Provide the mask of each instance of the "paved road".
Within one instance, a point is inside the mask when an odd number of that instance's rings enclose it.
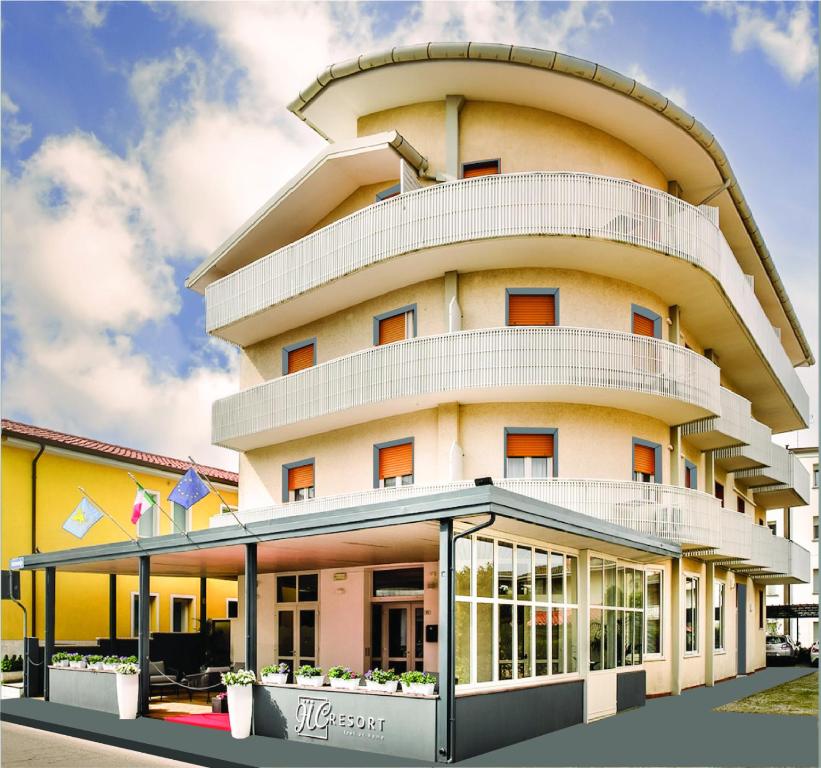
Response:
[[[0,760],[3,768],[160,768],[196,768],[190,764],[179,762],[40,730],[3,722],[1,731]]]

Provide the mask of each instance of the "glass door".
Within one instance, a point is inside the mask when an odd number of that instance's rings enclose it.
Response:
[[[292,674],[297,667],[304,665],[316,666],[317,615],[316,608],[282,608],[277,610],[277,663],[286,663],[290,667]]]
[[[424,612],[422,603],[405,603],[387,602],[380,604],[373,604],[373,620],[379,623],[379,632],[374,634],[374,638],[378,637],[381,645],[381,652],[378,656],[374,653],[374,661],[378,661],[381,667],[385,669],[391,668],[398,674],[412,669],[422,671],[424,663]]]

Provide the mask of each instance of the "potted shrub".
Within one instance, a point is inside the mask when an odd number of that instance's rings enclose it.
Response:
[[[135,664],[126,663],[116,666],[116,681],[118,708],[120,719],[135,719],[137,715],[139,684],[139,667]]]
[[[92,654],[87,656],[86,659],[88,666],[92,669],[101,671],[103,668],[103,656],[101,655]]]
[[[352,671],[349,667],[335,666],[329,669],[328,676],[331,687],[339,689],[355,689],[359,687],[361,674]]]
[[[400,675],[403,693],[419,694],[433,696],[436,682],[436,678],[432,675],[419,671],[407,671]]]
[[[212,700],[212,713],[218,713],[223,714],[228,712],[227,701],[227,692],[221,692],[216,694]]]
[[[282,662],[277,665],[264,666],[261,671],[262,682],[268,684],[286,685],[290,669],[287,663]]]
[[[138,659],[134,654],[129,656],[123,656],[119,657],[120,664],[138,664]]]
[[[117,666],[121,663],[120,661],[120,657],[113,655],[109,655],[102,658],[102,666],[103,670],[108,671],[116,671]]]
[[[69,661],[68,654],[63,652],[59,652],[52,655],[51,660],[53,666],[68,667],[70,662]]]
[[[78,653],[68,654],[69,662],[69,667],[77,669],[84,669],[88,666],[85,658],[86,657]]]
[[[3,682],[17,682],[23,680],[23,662],[22,657],[13,655],[10,657],[6,654],[0,662],[0,679]]]
[[[253,685],[256,681],[255,673],[251,670],[239,670],[235,672],[229,672],[221,673],[221,681],[226,686],[229,718],[232,737],[240,739],[247,738],[250,734],[252,717],[253,693]]]
[[[303,665],[295,670],[296,683],[299,685],[314,687],[320,687],[324,685],[324,675],[321,668],[308,665]]]
[[[365,675],[367,689],[392,693],[396,692],[398,685],[399,679],[393,669],[383,670],[379,668],[367,671]]]

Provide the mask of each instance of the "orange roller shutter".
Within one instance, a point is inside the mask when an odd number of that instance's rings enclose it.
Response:
[[[526,295],[512,294],[508,296],[508,322],[509,326],[526,325],[544,325],[551,326],[555,324],[555,296],[551,294]]]
[[[468,164],[467,163],[463,169],[463,178],[471,178],[488,175],[495,175],[499,174],[499,165],[498,161],[488,161],[486,162],[481,162]]]
[[[634,471],[651,475],[655,475],[655,449],[646,445],[634,444]]]
[[[405,332],[406,328],[406,319],[407,313],[400,314],[379,321],[379,345],[381,345],[403,340],[406,338]]]
[[[314,344],[310,344],[288,352],[288,373],[293,373],[314,366]]]
[[[523,457],[553,457],[553,434],[509,434],[507,437],[507,455],[510,458]]]
[[[380,449],[379,456],[379,475],[380,479],[392,477],[397,477],[413,474],[413,452],[411,443],[404,443],[399,445],[384,448]]]
[[[637,335],[655,337],[655,324],[653,320],[638,313],[633,312],[632,332]]]
[[[309,464],[298,467],[289,469],[288,474],[288,487],[289,491],[313,487],[314,485],[314,464]]]

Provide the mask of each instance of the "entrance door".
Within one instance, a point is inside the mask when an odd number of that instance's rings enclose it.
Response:
[[[306,665],[316,666],[317,626],[317,611],[313,608],[282,608],[277,610],[277,663],[285,662],[290,667],[292,674],[299,666]]]
[[[393,668],[395,672],[400,673],[410,670],[423,670],[424,662],[424,636],[423,627],[424,615],[423,604],[419,602],[408,603],[386,602],[373,604],[373,620],[379,622],[381,639],[381,651],[378,656],[374,654],[375,659],[383,669]]]
[[[746,675],[746,618],[747,614],[746,605],[746,585],[743,585],[736,582],[737,640],[737,674],[742,675]]]

